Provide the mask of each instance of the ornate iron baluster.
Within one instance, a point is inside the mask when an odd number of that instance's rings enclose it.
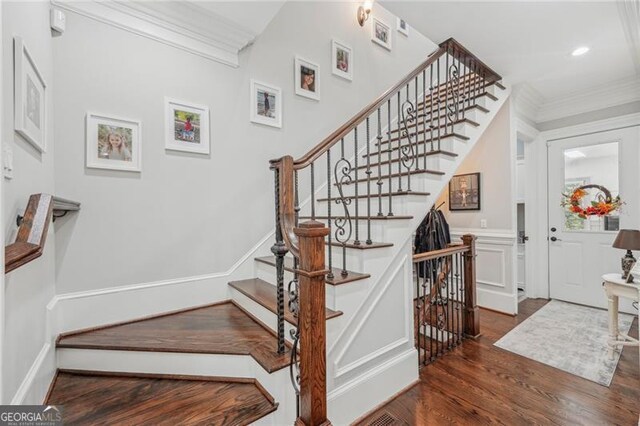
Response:
[[[331,212],[331,205],[333,201],[331,197],[331,156],[330,158],[331,151],[330,147],[327,151],[327,200],[328,198],[327,207],[327,227],[331,230],[332,221]],[[328,271],[327,278],[331,279],[334,278],[333,270],[332,266],[333,262],[332,255],[332,234],[330,231],[328,235]]]
[[[422,105],[423,105],[422,112],[423,124],[422,128],[423,138],[423,162],[424,160],[423,169],[427,171],[427,130],[426,107],[427,88],[426,81],[426,69],[422,71]]]
[[[437,150],[440,151],[441,149],[441,123],[440,123],[442,103],[441,100],[441,94],[442,92],[440,86],[440,58],[438,58],[436,62],[437,62],[436,69],[437,74],[436,89],[435,87],[436,92],[435,95],[437,99],[436,111],[437,113],[437,119],[435,120],[435,124],[437,132]]]
[[[355,175],[354,179],[355,193],[355,238],[353,243],[356,245],[360,245],[359,234],[359,199],[358,195],[359,193],[358,189],[359,185],[358,178],[358,125],[354,129],[354,166],[353,170]]]
[[[377,110],[377,151],[378,149],[377,156],[378,162],[377,167],[378,171],[377,182],[376,182],[378,189],[378,216],[383,216],[382,207],[382,187],[383,185],[381,168],[382,156],[381,147],[382,143],[381,120],[381,110],[379,107]]]
[[[314,164],[316,163],[311,163],[310,167],[310,171],[311,177],[310,176],[311,193],[311,220],[315,220],[316,216],[315,209],[315,179]],[[296,172],[296,180],[297,178],[297,170]],[[297,195],[297,190],[296,193]]]
[[[387,104],[387,135],[388,163],[388,197],[389,207],[388,216],[393,216],[392,205],[392,167],[392,155],[391,130],[391,99],[388,99]]]
[[[397,135],[398,157],[398,192],[402,192],[402,164],[401,160],[402,154],[402,143],[401,126],[402,126],[400,118],[401,102],[401,93],[399,90],[397,93]],[[389,164],[389,173],[392,174],[391,164]],[[389,147],[391,150],[391,143]]]
[[[339,195],[339,199],[335,200],[337,204],[342,204],[344,213],[344,216],[335,217],[335,240],[342,244],[342,254],[343,262],[341,276],[347,276],[348,274],[346,267],[346,245],[352,234],[352,227],[351,218],[348,207],[351,202],[351,198],[345,197],[343,190],[343,186],[353,183],[353,179],[351,175],[352,167],[350,162],[345,158],[344,147],[344,138],[341,139],[341,157],[336,163],[334,167],[334,177]]]
[[[416,145],[416,153],[415,170],[418,171],[419,169],[419,161],[417,161],[419,156],[419,137],[418,124],[419,120],[417,120],[417,109],[416,111],[416,117],[414,125],[414,129]],[[416,76],[414,82],[414,104],[417,108],[418,104],[418,76]],[[410,184],[409,189],[410,191]],[[408,101],[408,95],[407,98]]]
[[[417,132],[412,135],[411,136],[409,127],[410,123],[417,121],[415,107],[411,101],[407,100],[403,104],[401,108],[401,115],[404,129],[402,130],[403,136],[407,138],[409,144],[402,145],[399,150],[401,154],[400,161],[404,167],[408,170],[407,175],[407,183],[408,187],[407,191],[411,193],[411,169],[413,162],[417,160],[414,150],[414,144],[417,149],[418,144],[417,137]],[[415,140],[415,145],[411,137],[413,136]]]
[[[367,164],[366,170],[367,180],[367,234],[366,245],[372,245],[371,234],[371,175],[372,173],[370,165],[370,117],[366,117],[366,142]]]
[[[435,100],[434,95],[433,79],[434,77],[433,68],[433,64],[431,64],[430,67],[429,92],[430,90],[430,102],[429,106],[430,110],[429,114],[430,124],[430,137],[431,151],[434,152],[434,104]],[[425,156],[425,169],[426,167],[426,161],[427,161]]]
[[[293,345],[290,356],[291,362],[290,367],[290,378],[296,397],[296,417],[299,417],[300,411],[300,374],[299,363],[297,357],[298,353],[299,331],[297,327],[293,327],[290,331],[290,336],[293,341]],[[299,278],[298,280],[299,259],[294,256],[294,274],[293,278],[288,284],[287,290],[289,297],[288,308],[296,319],[299,314]],[[300,208],[299,204],[298,179],[298,172],[296,169],[295,174],[295,209],[296,215],[295,222],[297,227],[299,221],[299,214]],[[312,198],[313,196],[313,162],[311,166]],[[313,207],[313,197],[312,199],[312,215],[315,219],[315,213]]]
[[[452,63],[448,68],[448,72],[447,97],[448,101],[446,105],[446,121],[451,125],[451,133],[453,133],[455,124],[458,118],[459,98],[458,87],[459,89],[459,71],[454,61]],[[445,133],[447,130],[445,125],[445,127]]]
[[[283,239],[282,230],[280,226],[280,207],[279,203],[280,187],[280,179],[279,170],[275,169],[275,214],[276,221],[275,238],[275,243],[271,248],[272,253],[276,256],[276,276],[277,298],[277,351],[280,355],[285,353],[284,308],[284,257],[288,251]]]

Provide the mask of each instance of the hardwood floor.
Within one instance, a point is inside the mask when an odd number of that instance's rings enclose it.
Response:
[[[383,425],[495,424],[518,425],[542,424],[569,425],[638,425],[640,409],[640,377],[638,348],[628,347],[624,349],[613,380],[609,388],[495,347],[493,343],[546,304],[547,300],[527,299],[519,304],[519,316],[513,317],[481,309],[481,337],[477,340],[466,340],[464,344],[435,362],[421,369],[420,382],[368,416],[358,424],[369,425],[380,416],[386,414],[388,421]],[[638,336],[637,318],[630,332],[630,336]]]
[[[107,327],[61,336],[56,347],[63,348],[98,349],[173,352],[250,355],[267,371],[272,372],[290,365],[290,352],[281,355],[277,354],[277,339],[273,333],[265,328],[232,302],[218,304]]]
[[[63,420],[64,424],[85,425],[237,425],[247,425],[276,410],[278,406],[269,395],[257,383],[247,380],[243,382],[202,378],[186,376],[170,377],[147,375],[142,377],[124,374],[60,371],[57,375],[46,404],[63,405]]]

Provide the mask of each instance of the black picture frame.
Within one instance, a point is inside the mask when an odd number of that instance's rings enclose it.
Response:
[[[481,177],[479,171],[475,173],[471,173],[456,175],[455,174],[449,182],[449,211],[477,211],[481,210]],[[465,186],[467,188],[462,192],[461,186]]]

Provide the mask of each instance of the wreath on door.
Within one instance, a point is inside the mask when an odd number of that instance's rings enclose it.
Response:
[[[585,219],[589,216],[606,216],[619,209],[623,203],[618,195],[614,199],[610,191],[602,185],[589,184],[577,187],[572,193],[564,193],[561,205],[566,208],[570,212],[576,214],[581,218]],[[596,189],[599,191],[589,205],[584,207],[582,203],[583,198],[588,194],[588,189]]]

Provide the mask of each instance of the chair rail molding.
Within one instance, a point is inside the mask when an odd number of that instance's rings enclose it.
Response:
[[[239,66],[238,55],[242,49],[253,43],[257,34],[228,19],[192,2],[128,2],[116,0],[102,1],[95,0],[85,1],[63,0],[52,0],[52,5],[162,43],[213,61],[237,68]]]

